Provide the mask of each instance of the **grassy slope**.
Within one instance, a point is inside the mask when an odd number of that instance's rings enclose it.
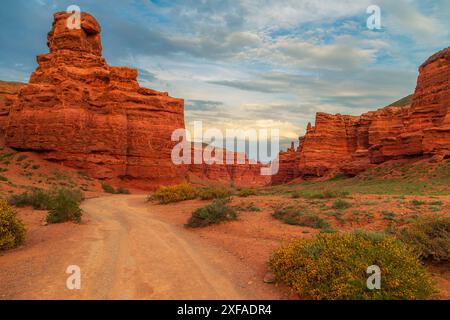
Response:
[[[298,184],[284,185],[265,188],[262,193],[267,194],[277,194],[288,193],[296,190],[307,195],[323,190],[341,191],[350,193],[373,194],[412,195],[450,195],[450,159],[438,164],[421,163],[417,164],[393,163],[387,163],[367,171],[354,178],[336,177],[326,181],[305,182]]]

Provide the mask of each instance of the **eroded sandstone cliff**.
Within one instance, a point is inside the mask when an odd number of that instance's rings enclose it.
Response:
[[[8,123],[8,119],[11,107],[17,99],[17,96],[21,87],[23,87],[25,84],[17,82],[10,82],[0,81],[0,139],[4,139],[5,130]]]
[[[280,173],[272,179],[273,183],[284,183],[296,178],[312,178],[328,176],[341,172],[354,175],[372,166],[394,159],[428,156],[438,161],[450,156],[450,48],[446,48],[432,56],[420,67],[417,86],[410,105],[393,105],[371,112],[366,113],[358,117],[317,113],[315,126],[308,125],[305,136],[300,138],[300,144],[297,150],[291,149],[280,154]]]
[[[48,35],[49,53],[37,57],[38,67],[32,74],[29,83],[4,94],[0,103],[0,130],[6,130],[5,141],[8,146],[17,149],[39,152],[43,158],[77,168],[96,178],[125,182],[146,189],[160,185],[177,183],[187,180],[215,181],[238,185],[264,185],[270,181],[260,175],[260,165],[176,165],[172,162],[171,153],[176,142],[171,141],[172,132],[184,127],[184,101],[150,89],[140,87],[137,81],[137,70],[124,67],[110,67],[103,58],[99,24],[94,17],[87,13],[81,13],[81,29],[68,29],[67,24],[68,13],[55,13],[52,29]]]
[[[170,154],[173,143],[170,138],[172,131],[184,126],[183,100],[169,97],[167,93],[163,93],[140,87],[136,80],[137,70],[121,67],[109,67],[102,55],[100,33],[101,29],[95,18],[86,13],[82,14],[81,29],[69,30],[66,25],[68,14],[56,12],[52,30],[48,35],[48,45],[50,53],[38,56],[39,67],[31,76],[29,83],[20,90],[17,101],[11,109],[6,134],[6,144],[10,147],[41,152],[46,159],[59,162],[85,170],[94,177],[103,179],[122,178],[142,180],[150,180],[154,182],[179,180],[182,175],[170,160]]]

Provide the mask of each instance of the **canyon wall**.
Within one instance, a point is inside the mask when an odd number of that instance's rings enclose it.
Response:
[[[110,67],[102,56],[101,27],[93,16],[82,12],[80,29],[67,29],[68,13],[55,13],[52,29],[48,35],[49,53],[37,57],[38,67],[32,74],[28,84],[13,89],[0,87],[0,129],[5,137],[6,145],[15,149],[39,152],[44,159],[77,168],[96,178],[123,183],[146,189],[160,185],[177,183],[190,179],[217,181],[239,185],[263,185],[268,183],[267,179],[259,175],[259,165],[215,165],[206,167],[202,165],[176,165],[172,163],[171,152],[176,143],[171,141],[172,131],[184,127],[184,101],[150,89],[140,87],[137,81],[137,70],[124,67]]]
[[[20,89],[26,84],[15,82],[10,82],[0,81],[0,139],[3,139],[8,121],[10,110],[12,106],[17,100],[17,96]]]
[[[389,160],[416,157],[429,156],[438,161],[450,156],[450,47],[431,56],[420,68],[417,86],[410,105],[393,105],[374,111],[366,113],[358,117],[317,113],[315,126],[308,125],[305,136],[300,138],[300,143],[297,150],[290,149],[286,152],[280,153],[280,173],[272,179],[273,183],[284,183],[296,178],[304,179],[331,176],[339,172],[354,175],[371,167]]]
[[[90,15],[82,12],[81,29],[68,30],[66,23],[69,13],[55,13],[52,30],[48,34],[49,53],[37,57],[38,67],[32,74],[28,84],[0,82],[0,135],[7,146],[17,149],[39,152],[43,158],[77,168],[96,178],[132,184],[145,189],[186,181],[228,184],[238,186],[257,186],[284,183],[297,179],[310,179],[331,176],[339,172],[354,175],[387,160],[427,156],[439,161],[450,156],[450,47],[431,56],[420,68],[416,89],[410,104],[399,103],[358,116],[334,115],[318,112],[314,126],[309,123],[305,135],[299,139],[299,146],[295,149],[294,144],[286,151],[279,154],[279,173],[273,177],[261,176],[261,164],[250,164],[248,160],[241,164],[192,164],[174,165],[170,153],[177,142],[170,141],[173,130],[184,128],[184,100],[171,97],[166,93],[140,87],[137,81],[137,69],[109,66],[103,58],[99,23]]]
[[[83,170],[95,178],[106,179],[120,178],[125,179],[148,180],[155,183],[163,181],[178,181],[182,175],[179,168],[173,165],[170,160],[170,154],[173,144],[170,138],[172,131],[184,126],[183,100],[170,97],[167,94],[140,87],[136,80],[137,70],[121,67],[109,67],[102,55],[102,49],[100,35],[101,28],[95,19],[87,13],[82,14],[81,29],[68,30],[66,24],[69,14],[57,12],[54,16],[53,28],[48,35],[48,46],[51,52],[37,57],[39,66],[30,78],[29,84],[21,88],[17,101],[11,108],[5,139],[6,144],[13,148],[40,152],[45,159],[60,162]]]

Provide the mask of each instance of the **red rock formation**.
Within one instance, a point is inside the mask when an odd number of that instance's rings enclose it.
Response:
[[[136,79],[138,71],[124,67],[110,67],[102,56],[101,29],[95,18],[86,13],[82,14],[81,29],[69,30],[66,25],[68,13],[57,13],[48,40],[49,53],[37,57],[39,67],[31,76],[29,84],[22,86],[7,86],[0,84],[0,131],[6,131],[5,143],[12,148],[40,152],[44,158],[78,168],[99,179],[128,180],[143,188],[195,179],[233,184],[237,186],[266,184],[270,178],[260,175],[261,164],[213,164],[173,165],[170,152],[176,143],[170,140],[173,130],[184,128],[184,115],[183,100],[170,97],[164,93],[140,87]],[[364,114],[359,117],[318,113],[314,126],[309,126],[296,151],[293,145],[279,156],[280,166],[279,173],[272,178],[272,183],[283,183],[299,177],[306,178],[329,176],[338,172],[356,174],[374,165],[393,159],[426,155],[439,160],[450,156],[450,47],[432,56],[421,67],[416,89],[411,106],[395,105]]]
[[[361,115],[357,117],[317,113],[315,126],[308,125],[307,131],[296,152],[290,150],[286,153],[280,153],[280,173],[271,179],[273,183],[282,183],[298,177],[306,178],[328,176],[340,172],[354,175],[370,167],[388,160],[422,156],[433,156],[437,161],[450,156],[450,48],[446,48],[431,57],[419,68],[419,76],[416,89],[410,106],[394,105]]]
[[[218,180],[228,183],[233,180],[236,185],[260,185],[268,183],[267,178],[260,175],[258,165],[180,165],[173,164],[171,158],[172,149],[176,143],[171,141],[171,135],[174,130],[184,127],[184,102],[157,91],[140,87],[137,81],[137,70],[121,67],[110,67],[103,58],[100,34],[101,29],[95,18],[84,12],[81,16],[81,29],[69,30],[65,24],[70,14],[56,12],[52,29],[48,36],[48,46],[51,52],[37,57],[39,66],[31,76],[29,84],[23,87],[18,94],[16,103],[4,103],[3,114],[9,116],[5,139],[7,145],[13,148],[40,152],[45,159],[59,162],[85,171],[95,178],[113,180],[127,180],[135,186],[147,189],[162,184],[171,184],[183,181],[189,176],[196,176],[200,179]],[[0,129],[5,125],[0,122]]]
[[[56,161],[85,170],[92,176],[102,179],[124,178],[138,180],[157,184],[180,181],[183,177],[184,168],[173,165],[170,156],[172,147],[171,134],[175,129],[184,127],[183,100],[169,97],[167,94],[140,87],[136,80],[137,71],[129,68],[108,66],[102,55],[99,23],[88,13],[82,13],[81,29],[69,30],[66,26],[66,20],[69,15],[65,13],[56,13],[52,30],[48,35],[49,54],[38,56],[39,68],[31,75],[30,83],[21,90],[18,97],[18,102],[11,110],[6,136],[6,144],[11,147],[42,152],[46,159]]]
[[[10,82],[0,81],[0,137],[3,138],[5,133],[5,131],[8,121],[10,110],[14,102],[16,102],[18,93],[21,87],[22,87],[26,84],[15,82]]]
[[[203,151],[206,150],[202,147],[203,160],[201,164],[194,164],[189,165],[189,170],[187,174],[188,180],[192,182],[197,182],[215,184],[224,184],[237,187],[260,186],[271,184],[271,177],[261,175],[261,169],[263,165],[259,163],[251,163],[245,154],[232,152],[222,149],[215,149],[212,153],[210,157]],[[194,146],[192,149],[192,159],[194,159],[194,150],[200,150],[200,148]],[[227,156],[232,160],[232,164],[227,164]],[[211,165],[212,162],[216,162]]]
[[[271,184],[282,184],[290,181],[296,178],[300,175],[299,168],[301,149],[304,141],[304,137],[299,137],[299,145],[297,149],[295,149],[294,144],[293,142],[290,147],[287,151],[279,153],[278,162],[279,160],[279,168],[278,173],[271,178]]]

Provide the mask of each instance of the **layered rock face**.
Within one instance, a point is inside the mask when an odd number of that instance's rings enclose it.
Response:
[[[5,133],[6,125],[7,127],[9,114],[13,104],[17,101],[17,96],[21,87],[22,87],[26,84],[15,82],[10,82],[0,81],[0,137],[3,138]]]
[[[103,58],[100,36],[101,29],[95,18],[86,13],[82,14],[81,29],[70,30],[65,26],[69,13],[56,13],[52,31],[48,35],[49,54],[38,56],[39,67],[31,76],[29,84],[21,89],[17,101],[10,110],[9,124],[6,130],[6,144],[10,147],[41,152],[46,159],[56,161],[85,170],[92,176],[102,179],[124,178],[158,183],[162,182],[166,183],[182,179],[184,168],[173,165],[170,156],[174,144],[171,140],[171,134],[175,129],[184,127],[184,100],[169,97],[167,93],[141,88],[136,80],[137,70],[121,67],[110,67]]]
[[[223,149],[216,148],[209,157],[205,152],[203,147],[193,146],[192,149],[192,159],[194,159],[195,150],[200,150],[203,155],[203,163],[199,164],[194,163],[188,166],[189,170],[187,174],[188,180],[192,182],[206,182],[214,184],[225,184],[237,187],[254,187],[267,185],[271,183],[271,176],[265,176],[261,174],[262,164],[258,163],[251,163],[247,158],[246,154],[233,152]],[[227,157],[232,160],[232,164],[227,164]]]
[[[184,127],[184,101],[150,89],[140,87],[137,81],[137,70],[124,67],[110,67],[102,56],[101,29],[94,17],[86,13],[81,14],[81,29],[67,29],[67,20],[71,14],[56,12],[52,29],[48,35],[48,46],[51,52],[37,57],[39,66],[31,76],[28,84],[20,88],[6,89],[0,86],[0,98],[0,130],[6,129],[5,143],[12,148],[40,152],[45,159],[78,168],[98,179],[121,180],[140,188],[148,189],[160,185],[177,183],[190,179],[217,181],[239,185],[263,185],[270,182],[259,174],[260,165],[174,165],[170,155],[176,143],[171,141],[172,132]]]
[[[392,159],[398,159],[425,156],[433,157],[437,161],[450,156],[450,47],[432,56],[420,67],[416,90],[413,96],[411,105],[394,105],[364,114],[358,117],[317,113],[315,126],[308,125],[305,136],[300,138],[300,144],[297,150],[292,149],[280,154],[280,173],[272,179],[273,183],[282,183],[299,177],[307,179],[328,176],[341,172],[354,175],[370,167]]]

